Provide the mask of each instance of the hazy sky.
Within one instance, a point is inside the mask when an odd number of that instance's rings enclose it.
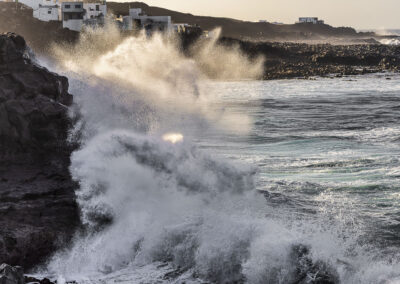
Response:
[[[188,12],[198,15],[223,16],[246,20],[257,21],[261,19],[267,20],[271,22],[276,21],[287,23],[293,23],[299,16],[316,16],[322,18],[329,24],[336,26],[350,26],[361,29],[380,28],[384,29],[395,28],[400,28],[400,0],[140,0],[150,5],[162,7],[183,12]],[[125,0],[116,0],[122,2]]]

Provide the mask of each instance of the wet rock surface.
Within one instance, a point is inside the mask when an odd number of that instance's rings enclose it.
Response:
[[[68,92],[68,78],[59,76],[36,64],[29,55],[25,40],[16,34],[9,33],[0,35],[0,263],[4,262],[13,265],[22,265],[26,270],[45,260],[55,249],[64,245],[71,237],[79,221],[74,192],[76,185],[72,180],[68,170],[70,153],[74,147],[67,142],[68,132],[72,124],[68,114],[68,107],[72,105],[72,97]]]
[[[227,46],[239,45],[243,53],[251,57],[264,56],[266,60],[263,79],[285,79],[302,77],[307,78],[317,76],[333,76],[356,75],[371,73],[386,72],[400,72],[400,46],[383,45],[378,43],[368,44],[342,45],[320,44],[314,45],[299,43],[261,42],[255,42],[243,41],[227,38],[221,38],[220,43]]]
[[[13,267],[6,264],[1,264],[0,267],[0,284],[25,284],[25,281],[22,267],[17,267],[19,266]]]
[[[30,284],[54,284],[57,282],[53,282],[51,281],[47,278],[42,279],[38,279],[33,277],[25,276],[25,283]]]
[[[314,262],[311,257],[309,247],[302,245],[296,245],[292,247],[291,256],[292,262],[292,266],[294,269],[294,276],[290,284],[305,284],[309,283],[316,284],[331,284],[340,283],[339,278],[335,270],[331,267],[325,263],[321,261]]]

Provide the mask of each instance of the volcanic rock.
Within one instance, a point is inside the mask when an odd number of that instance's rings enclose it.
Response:
[[[0,284],[25,284],[25,282],[22,268],[17,266],[18,267],[13,267],[6,264],[2,264],[1,266],[0,264]]]
[[[223,38],[218,42],[225,46],[238,46],[243,53],[252,59],[261,56],[265,57],[264,73],[263,80],[275,79],[308,78],[318,76],[330,76],[359,75],[369,73],[396,72],[400,72],[400,47],[380,44],[379,43],[369,44],[338,45],[326,44],[317,44],[313,45],[301,43],[263,42],[252,42],[232,39],[230,38]]]
[[[68,132],[72,125],[67,111],[74,101],[68,91],[68,79],[51,72],[35,63],[23,38],[13,33],[0,34],[0,262],[31,268],[45,259],[57,248],[64,245],[71,237],[79,221],[74,192],[76,185],[72,180],[68,171],[70,154],[74,147],[67,142]]]

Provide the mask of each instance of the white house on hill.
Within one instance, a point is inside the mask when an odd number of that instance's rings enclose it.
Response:
[[[0,0],[0,2],[17,2],[29,7],[32,8],[33,12],[33,17],[34,17],[42,21],[59,21],[60,19],[60,10],[59,1],[63,1],[61,0],[11,0],[3,1],[5,0]]]
[[[85,13],[84,18],[87,19],[96,19],[94,18],[104,17],[107,13],[107,6],[103,4],[99,3],[84,3],[83,6],[85,10]]]
[[[134,9],[129,9],[129,16],[124,16],[122,22],[123,20],[122,26],[124,30],[132,30],[136,28],[140,28],[145,29],[148,34],[156,31],[163,32],[168,32],[173,30],[174,28],[172,24],[171,16],[149,16],[143,13],[141,8],[136,8]]]
[[[296,23],[305,23],[320,24],[324,24],[324,21],[323,20],[319,20],[318,17],[300,17],[298,22]]]
[[[105,2],[92,2],[88,3],[80,2],[63,2],[61,8],[63,27],[75,31],[81,31],[85,25],[91,26],[95,26],[104,23],[104,18],[107,13],[107,7]]]
[[[43,3],[43,0],[18,0],[18,2],[23,4],[33,9],[33,10],[37,10],[39,7],[39,5]]]
[[[61,7],[62,15],[63,28],[66,28],[75,31],[81,31],[82,25],[83,25],[84,15],[85,11],[83,7],[83,2],[63,2]]]
[[[42,21],[47,21],[45,22],[52,21],[58,21],[59,19],[59,9],[58,5],[54,5],[56,6],[40,6],[37,10],[33,11],[33,17],[34,17]]]
[[[33,13],[33,17],[34,17],[42,21],[47,21],[45,22],[52,21],[59,21],[60,17],[60,7],[58,3],[58,0],[42,0],[42,1],[39,5],[38,9],[34,10]]]

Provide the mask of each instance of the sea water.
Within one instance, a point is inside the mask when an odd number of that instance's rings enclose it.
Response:
[[[81,146],[72,154],[70,172],[80,186],[76,193],[83,226],[67,249],[56,253],[40,271],[61,283],[71,279],[81,283],[400,283],[399,197],[400,157],[400,75],[384,74],[339,78],[318,78],[314,80],[240,81],[212,81],[204,77],[198,63],[182,56],[159,38],[148,40],[129,39],[112,51],[86,60],[82,66],[67,58],[58,71],[68,76],[77,109],[71,113],[77,122],[70,138],[79,140]],[[231,57],[244,66],[252,66],[250,62],[232,52]],[[206,53],[212,56],[215,51],[212,47]]]

